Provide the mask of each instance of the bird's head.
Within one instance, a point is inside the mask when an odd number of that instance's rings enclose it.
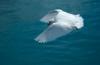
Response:
[[[59,12],[63,11],[60,9],[55,9],[55,11]]]
[[[60,9],[55,9],[53,10],[52,10],[49,12],[47,13],[58,13],[64,11]]]

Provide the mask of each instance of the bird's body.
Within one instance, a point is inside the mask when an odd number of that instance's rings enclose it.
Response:
[[[34,39],[40,43],[44,43],[50,41],[52,41],[56,39],[69,33],[72,31],[73,31],[74,27],[75,28],[79,29],[83,27],[84,23],[83,25],[83,19],[80,15],[76,15],[65,12],[64,11],[60,9],[56,9],[56,10],[51,11],[51,13],[49,13],[41,19],[41,21],[48,24],[50,26],[45,30],[36,38]]]

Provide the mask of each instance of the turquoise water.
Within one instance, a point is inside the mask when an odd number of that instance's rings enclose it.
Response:
[[[100,1],[98,0],[0,0],[0,65],[100,65]],[[62,37],[54,41],[44,44],[39,44],[35,41],[34,40],[35,37],[44,30],[47,26],[46,24],[40,22],[39,19],[47,13],[47,12],[57,8],[59,8],[70,13],[76,14],[79,13],[82,17],[83,15],[85,25],[82,29],[68,35]]]

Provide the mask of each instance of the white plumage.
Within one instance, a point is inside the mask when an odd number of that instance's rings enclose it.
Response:
[[[64,10],[58,9],[54,9],[56,10],[51,11],[40,20],[42,22],[49,24],[48,28],[41,33],[40,35],[35,38],[35,40],[39,42],[39,43],[43,43],[55,40],[56,39],[69,33],[75,29],[75,28],[79,29],[83,27],[84,26],[83,19],[79,14],[77,15],[72,14],[62,11]]]

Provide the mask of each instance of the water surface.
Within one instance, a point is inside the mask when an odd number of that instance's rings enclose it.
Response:
[[[100,5],[100,1],[98,0],[0,0],[0,65],[100,65],[100,29],[99,31],[100,25]],[[75,32],[68,35],[62,37],[52,42],[51,42],[44,44],[39,44],[35,41],[34,40],[35,37],[44,30],[47,26],[46,24],[40,22],[39,19],[47,13],[47,12],[57,8],[59,8],[70,13],[76,14],[80,14],[84,19],[85,26],[80,30],[76,31]]]

